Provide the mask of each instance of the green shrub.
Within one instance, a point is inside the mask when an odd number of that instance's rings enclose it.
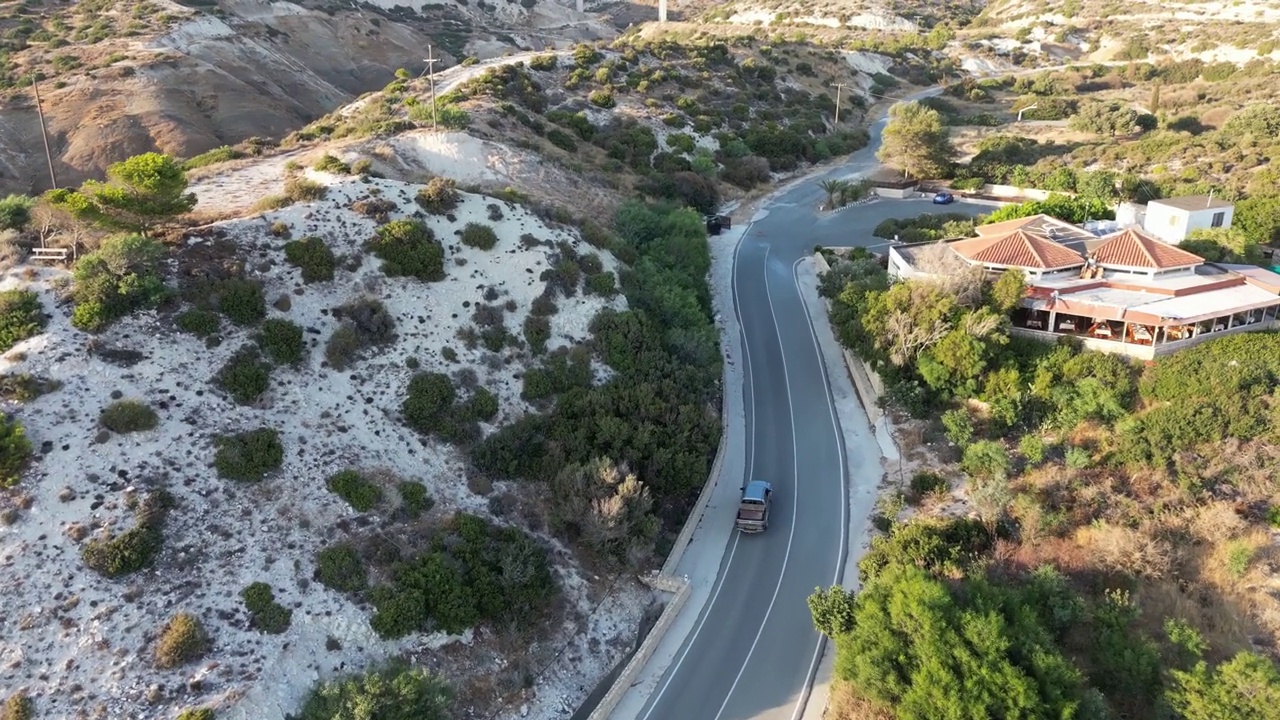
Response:
[[[334,474],[329,477],[326,484],[329,490],[345,500],[352,508],[359,512],[367,512],[373,509],[382,499],[382,492],[380,488],[362,475],[359,471],[352,469],[347,469]]]
[[[547,140],[557,147],[569,153],[576,153],[578,149],[577,141],[566,132],[558,128],[551,128],[546,135]]]
[[[190,170],[231,161],[245,157],[244,153],[232,147],[224,145],[188,159],[183,165],[184,169]]]
[[[467,403],[467,414],[476,420],[489,422],[495,418],[500,409],[498,397],[491,391],[483,387],[478,387]]]
[[[255,582],[246,587],[241,593],[246,608],[250,613],[252,626],[266,634],[279,634],[284,632],[288,627],[291,621],[292,611],[275,602],[273,592],[270,586],[263,582]]]
[[[980,479],[998,478],[1007,476],[1009,468],[1009,459],[1004,447],[998,442],[987,440],[981,440],[970,445],[965,448],[962,461],[962,466],[966,473]]]
[[[591,386],[592,378],[589,356],[579,348],[574,350],[560,349],[550,355],[541,367],[531,368],[524,375],[523,381],[522,398],[531,402],[555,396],[577,388],[587,388]]]
[[[46,318],[37,293],[24,290],[9,290],[0,292],[0,352],[5,352],[19,342],[42,332],[46,324]]]
[[[455,180],[441,177],[434,177],[422,188],[416,194],[415,201],[427,212],[434,215],[443,215],[456,209],[461,200],[460,194],[457,190]]]
[[[17,374],[0,374],[0,398],[20,404],[29,402],[43,395],[60,389],[62,385],[60,381],[24,373]],[[0,486],[4,486],[1,479]]]
[[[176,326],[181,330],[203,338],[213,336],[219,332],[221,321],[217,313],[208,310],[196,309],[190,309],[178,315],[175,320]]]
[[[290,241],[283,246],[287,262],[300,269],[304,283],[324,282],[333,280],[337,261],[333,252],[321,238],[310,236],[294,241]]]
[[[484,621],[500,623],[537,616],[558,593],[545,550],[538,546],[530,536],[515,528],[494,526],[473,515],[457,513],[432,544],[432,550],[397,566],[392,584],[374,588],[369,596],[376,609],[370,625],[382,638],[395,638],[431,627],[455,634]]]
[[[444,280],[443,248],[429,227],[417,220],[399,220],[384,225],[378,229],[376,237],[369,244],[374,255],[383,260],[382,271],[389,276],[411,276],[427,282]]]
[[[165,287],[160,275],[161,264],[165,255],[164,247],[157,241],[137,235],[113,236],[103,241],[98,251],[86,255],[77,261],[73,271],[75,308],[72,317],[72,324],[79,329],[94,332],[104,329],[107,325],[137,309],[153,305],[165,296]]]
[[[216,715],[213,709],[209,708],[193,708],[184,710],[177,716],[176,720],[216,720]]]
[[[602,273],[587,276],[584,283],[584,290],[586,293],[605,297],[611,297],[617,294],[617,289],[615,276],[612,271],[600,272]]]
[[[106,577],[117,577],[135,572],[149,566],[163,546],[163,529],[155,524],[138,524],[117,535],[90,539],[82,549],[82,558],[86,566]]]
[[[411,378],[408,388],[407,396],[402,405],[402,413],[407,424],[412,428],[426,434],[441,432],[450,420],[453,406],[456,399],[456,392],[451,379],[443,373],[417,373]]]
[[[309,202],[321,200],[327,195],[328,188],[322,184],[300,176],[287,178],[284,187],[284,196],[294,202]]]
[[[0,711],[0,720],[35,720],[35,702],[23,692],[20,691],[8,697]]]
[[[445,681],[423,669],[414,669],[402,662],[394,662],[386,666],[320,683],[303,703],[300,715],[292,720],[345,720],[359,718],[382,720],[448,720],[452,701],[452,693]]]
[[[1066,449],[1064,456],[1065,462],[1069,468],[1076,469],[1086,469],[1092,465],[1092,457],[1088,450],[1077,446],[1073,446]]]
[[[276,430],[263,427],[250,431],[245,431],[232,435],[218,436],[213,439],[216,450],[214,465],[220,477],[245,482],[254,482],[259,481],[280,467],[284,458],[283,448]]]
[[[263,322],[260,331],[256,337],[259,346],[268,358],[279,364],[296,364],[303,359],[306,347],[303,335],[303,329],[298,325],[286,319],[272,318]]]
[[[352,322],[344,322],[337,327],[326,343],[325,352],[326,359],[330,366],[339,370],[345,369],[356,359],[363,346],[359,333]]]
[[[367,587],[367,578],[366,569],[354,546],[346,542],[335,544],[320,550],[317,555],[314,579],[332,589],[342,592],[361,592]]]
[[[550,320],[544,316],[531,314],[526,317],[523,326],[523,334],[530,347],[535,354],[540,354],[546,352],[546,347],[551,335]]]
[[[548,71],[553,70],[557,67],[558,57],[553,54],[537,55],[529,61],[529,65],[530,69],[540,71]]]
[[[936,472],[922,471],[915,474],[911,477],[909,495],[913,502],[918,502],[925,497],[935,493],[945,492],[949,487],[947,480]]]
[[[0,420],[0,488],[10,488],[18,483],[30,460],[33,448],[25,434],[25,429],[16,416],[4,415]]]
[[[0,200],[0,230],[22,230],[30,220],[30,212],[35,206],[35,199],[26,196],[11,194]]]
[[[1032,467],[1037,466],[1043,462],[1045,457],[1046,451],[1045,443],[1039,435],[1033,434],[1029,434],[1023,436],[1019,441],[1019,451],[1023,456],[1028,466]]]
[[[217,290],[219,311],[235,324],[243,326],[253,325],[261,321],[266,315],[265,297],[260,283],[242,278],[229,278],[218,285]]]
[[[406,515],[411,518],[416,518],[428,511],[434,506],[434,500],[428,495],[426,486],[419,482],[411,481],[403,481],[398,484],[397,489],[401,502],[401,507]]]
[[[589,102],[598,107],[606,109],[610,109],[616,107],[616,101],[612,90],[602,90],[592,91],[588,97]]]
[[[351,169],[348,165],[336,156],[326,153],[313,165],[314,170],[336,174],[351,174]]]
[[[110,404],[103,409],[100,415],[100,424],[106,429],[116,433],[123,434],[154,429],[158,424],[158,417],[154,410],[145,403],[131,400],[119,400]]]
[[[160,669],[176,668],[199,659],[207,652],[210,646],[210,639],[200,620],[193,615],[185,613],[178,613],[172,617],[161,631],[154,650],[155,665]]]
[[[490,250],[497,244],[498,238],[493,228],[487,225],[472,222],[467,224],[463,229],[461,239],[462,243],[468,246],[483,250]]]
[[[251,405],[269,390],[271,366],[261,359],[258,351],[255,347],[246,345],[229,358],[214,378],[214,384],[229,395],[239,405]]]

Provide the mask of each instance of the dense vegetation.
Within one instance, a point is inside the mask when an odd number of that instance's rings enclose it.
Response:
[[[1012,113],[1027,107],[1026,119],[1068,119],[1076,129],[1096,134],[1095,140],[1067,143],[1043,142],[1010,134],[995,134],[978,143],[976,156],[954,171],[959,187],[978,187],[985,181],[1075,194],[1106,201],[1129,199],[1144,202],[1156,198],[1210,193],[1237,201],[1233,224],[1258,246],[1280,240],[1280,188],[1276,168],[1280,156],[1280,110],[1274,93],[1277,63],[1259,58],[1239,66],[1232,63],[1207,63],[1195,58],[1179,61],[1137,62],[1121,67],[1088,66],[1060,72],[958,83],[950,88],[952,94],[985,103],[1012,97]],[[1140,114],[1131,109],[1135,93],[1150,114]]]
[[[710,295],[705,280],[711,262],[702,219],[694,212],[632,202],[622,207],[615,218],[616,254],[632,263],[621,279],[630,309],[624,312],[605,311],[592,322],[593,350],[616,374],[605,385],[575,385],[558,394],[549,412],[525,416],[483,440],[471,454],[478,468],[496,477],[553,483],[553,529],[602,561],[627,564],[641,562],[651,552],[659,521],[668,534],[674,532],[705,479],[719,437],[718,398],[714,389],[721,372],[718,335],[711,319]]]
[[[375,718],[379,720],[445,720],[452,700],[452,692],[444,681],[424,670],[410,668],[405,663],[394,662],[386,666],[320,683],[311,693],[304,703],[299,715],[289,716],[289,720],[345,720],[359,718]]]
[[[859,252],[836,263],[823,281],[837,335],[882,374],[888,404],[927,421],[925,431],[957,465],[940,471],[964,478],[973,519],[898,519],[902,499],[924,507],[948,486],[933,472],[920,472],[900,500],[885,505],[874,523],[883,531],[860,564],[862,590],[856,597],[834,588],[810,599],[816,624],[837,643],[837,676],[856,700],[896,718],[987,717],[1265,718],[1275,713],[1263,698],[1280,697],[1280,673],[1249,641],[1258,633],[1280,633],[1268,617],[1271,600],[1250,588],[1280,504],[1272,479],[1280,467],[1273,417],[1280,400],[1280,333],[1251,333],[1215,340],[1139,367],[1118,356],[1081,350],[1068,342],[1044,344],[1010,335],[1007,314],[1023,293],[1022,276],[1010,271],[993,282],[957,271],[943,281],[890,282],[875,259]]]

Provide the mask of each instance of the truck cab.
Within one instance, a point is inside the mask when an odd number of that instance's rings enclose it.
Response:
[[[742,493],[736,520],[735,527],[741,531],[751,533],[762,532],[767,529],[773,491],[770,483],[758,480],[753,480],[741,488]]]

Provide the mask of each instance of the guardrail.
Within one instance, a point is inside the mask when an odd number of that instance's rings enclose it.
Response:
[[[687,579],[663,574],[638,578],[643,582],[659,590],[675,593],[651,630],[604,697],[587,720],[606,720],[630,688],[636,677],[645,666],[672,623],[683,607],[690,593],[690,584]]]

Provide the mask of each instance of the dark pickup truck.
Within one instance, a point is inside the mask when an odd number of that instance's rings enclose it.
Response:
[[[754,533],[763,531],[767,529],[772,499],[772,487],[770,483],[763,481],[755,480],[743,486],[741,499],[735,524],[736,528],[744,532]]]

